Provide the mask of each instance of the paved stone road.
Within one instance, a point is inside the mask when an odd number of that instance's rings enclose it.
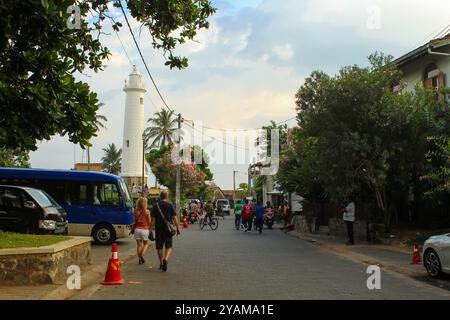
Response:
[[[125,280],[125,286],[103,286],[91,294],[90,299],[219,299],[223,300],[236,299],[424,299],[449,299],[450,295],[444,291],[411,279],[382,271],[381,290],[369,291],[366,286],[367,274],[365,265],[352,262],[322,250],[314,245],[286,235],[279,230],[265,230],[261,236],[254,231],[250,234],[234,230],[232,217],[221,220],[218,231],[205,230],[200,231],[197,225],[192,225],[175,240],[175,252],[169,264],[169,270],[165,274],[158,269],[159,265],[154,248],[148,255],[146,265],[138,265],[136,261],[129,262],[122,269],[122,275]]]

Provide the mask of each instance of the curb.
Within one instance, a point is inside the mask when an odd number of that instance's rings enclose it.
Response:
[[[40,300],[68,300],[80,295],[84,294],[87,290],[92,290],[93,288],[97,288],[97,286],[101,286],[100,282],[104,276],[107,263],[105,261],[105,265],[89,266],[82,274],[82,288],[78,290],[69,290],[65,283],[59,286],[59,287],[42,297]],[[129,250],[121,254],[125,257],[120,260],[121,266],[128,262],[136,256],[136,248],[130,248]]]
[[[376,258],[360,253],[354,252],[346,249],[340,245],[329,244],[323,241],[311,238],[297,232],[293,231],[285,233],[293,237],[309,242],[335,254],[353,261],[372,265],[376,265],[381,266],[387,270],[399,273],[403,275],[407,275],[410,277],[414,277],[423,276],[423,272],[417,272],[383,261],[379,260],[375,260]],[[394,249],[390,251],[393,251],[405,253],[405,251],[401,251]],[[383,247],[383,249],[389,249]]]

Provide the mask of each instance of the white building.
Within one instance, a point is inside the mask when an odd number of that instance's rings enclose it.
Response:
[[[432,40],[424,45],[398,58],[394,62],[403,74],[403,79],[406,84],[404,91],[413,91],[417,82],[421,82],[426,87],[433,87],[437,89],[448,87],[448,85],[450,78],[450,34],[448,34],[441,38]],[[448,102],[450,102],[450,95],[441,94],[440,96]]]
[[[143,148],[144,116],[144,97],[146,90],[142,81],[142,76],[134,66],[133,70],[129,76],[129,81],[125,83],[124,90],[126,96],[124,122],[121,175],[130,188],[133,183],[137,185],[141,184],[144,177],[144,184],[147,183],[147,175],[145,171],[143,176],[143,158],[144,152]]]

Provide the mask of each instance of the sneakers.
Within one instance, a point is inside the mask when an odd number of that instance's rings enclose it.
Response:
[[[163,260],[163,263],[162,268],[163,272],[166,272],[167,271],[167,267],[168,263],[167,260]]]

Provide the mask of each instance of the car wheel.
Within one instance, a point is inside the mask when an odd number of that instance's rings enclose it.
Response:
[[[442,271],[441,264],[439,257],[435,250],[431,249],[428,249],[425,253],[424,261],[424,265],[429,275],[434,278],[438,278],[442,275]]]
[[[110,225],[106,224],[102,224],[97,226],[93,229],[92,235],[96,244],[105,245],[109,245],[113,243],[116,239],[116,236],[114,228]]]

